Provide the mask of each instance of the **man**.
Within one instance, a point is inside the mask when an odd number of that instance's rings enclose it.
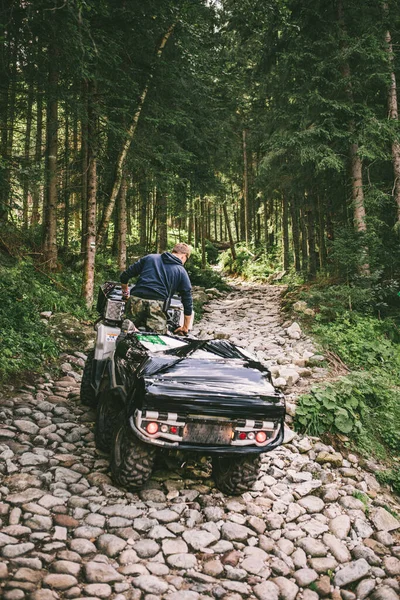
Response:
[[[150,254],[145,256],[131,266],[120,275],[123,298],[128,299],[126,314],[137,327],[144,326],[148,329],[161,334],[167,332],[166,304],[176,292],[180,293],[184,309],[184,324],[174,332],[188,334],[193,307],[191,282],[184,266],[190,256],[191,248],[185,243],[177,243],[171,251],[160,254]],[[136,284],[131,291],[131,297],[129,298],[128,284],[129,278],[139,276]]]

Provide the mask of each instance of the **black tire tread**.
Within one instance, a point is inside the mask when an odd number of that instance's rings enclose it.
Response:
[[[96,449],[109,453],[111,449],[113,437],[113,431],[119,415],[121,411],[121,405],[111,392],[105,390],[101,395],[97,406],[96,413],[95,429],[94,432]]]
[[[235,495],[240,494],[251,489],[258,477],[261,461],[260,455],[247,455],[243,457],[219,457],[217,456],[213,458],[213,475],[216,486],[219,490],[228,495]]]
[[[111,473],[114,483],[125,488],[130,491],[136,491],[142,488],[150,477],[153,469],[156,453],[156,448],[143,443],[134,436],[125,420],[125,414],[122,418],[120,417],[114,431],[114,435],[113,444],[111,452]],[[121,464],[116,465],[115,446],[118,433],[119,431],[121,436],[120,442]]]
[[[81,403],[87,406],[94,407],[96,404],[96,395],[91,384],[92,378],[92,373],[93,363],[95,351],[92,349],[87,353],[87,357],[83,371],[80,390],[80,399]]]

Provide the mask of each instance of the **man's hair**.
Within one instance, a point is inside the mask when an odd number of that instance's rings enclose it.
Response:
[[[178,243],[173,247],[172,252],[178,254],[185,254],[189,259],[191,252],[191,248],[188,244],[184,243]]]

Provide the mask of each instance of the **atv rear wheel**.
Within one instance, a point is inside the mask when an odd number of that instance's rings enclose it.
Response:
[[[95,407],[96,403],[96,395],[94,390],[92,386],[92,378],[94,355],[95,352],[94,349],[88,352],[82,376],[80,391],[80,399],[82,404],[92,407]]]
[[[247,455],[243,457],[224,456],[220,457],[217,456],[213,457],[213,477],[217,488],[227,495],[237,495],[249,490],[258,478],[261,460],[259,455]]]
[[[138,440],[131,430],[124,412],[121,412],[115,428],[111,453],[111,473],[114,483],[123,487],[130,491],[140,490],[150,477],[153,469],[156,453],[156,449],[150,445],[145,444]]]
[[[108,390],[102,391],[96,410],[95,433],[95,442],[97,449],[106,452],[110,452],[113,436],[113,431],[119,415],[121,411],[121,400]]]

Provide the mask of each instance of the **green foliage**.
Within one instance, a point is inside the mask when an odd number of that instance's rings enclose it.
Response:
[[[376,476],[379,482],[387,485],[391,486],[396,493],[400,496],[400,466],[395,467],[395,468],[377,472]]]
[[[190,278],[192,285],[208,288],[214,287],[220,290],[224,290],[228,288],[217,271],[212,269],[208,264],[204,270],[202,267],[201,251],[195,248],[185,266]]]
[[[274,273],[275,270],[273,258],[263,253],[256,254],[245,246],[238,246],[236,249],[236,258],[234,261],[230,248],[220,255],[220,265],[226,273],[242,276],[247,279],[261,281],[266,281],[270,275]]]
[[[400,387],[395,385],[383,375],[372,374],[367,372],[355,372],[334,382],[321,386],[314,387],[309,393],[300,397],[296,415],[296,428],[302,432],[307,432],[313,435],[320,435],[327,432],[351,435],[351,439],[355,441],[360,449],[367,453],[373,452],[383,458],[391,453],[400,454],[400,438],[398,431],[400,420]]]

